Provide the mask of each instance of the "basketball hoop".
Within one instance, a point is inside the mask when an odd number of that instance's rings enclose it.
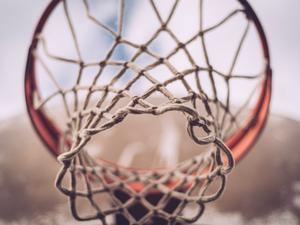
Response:
[[[54,156],[63,164],[56,180],[57,188],[70,199],[72,215],[78,220],[99,220],[106,225],[109,216],[119,216],[128,224],[148,224],[164,220],[165,224],[190,223],[197,221],[204,211],[204,204],[216,200],[224,190],[227,175],[238,161],[249,151],[261,132],[267,119],[271,95],[271,82],[272,76],[268,46],[263,29],[256,15],[246,0],[237,0],[239,7],[234,9],[216,24],[204,27],[204,0],[199,0],[199,30],[184,41],[178,37],[179,33],[172,30],[170,24],[175,16],[178,8],[187,3],[179,0],[175,1],[165,17],[159,7],[160,3],[150,0],[144,1],[155,16],[158,25],[146,42],[138,43],[123,36],[125,26],[126,0],[120,0],[118,6],[118,26],[116,30],[108,26],[92,14],[89,0],[79,1],[88,20],[104,32],[108,32],[113,40],[105,56],[96,62],[85,61],[82,55],[80,41],[76,33],[76,24],[72,20],[72,11],[71,2],[66,0],[53,0],[47,7],[37,25],[29,51],[25,76],[25,92],[27,108],[33,125],[42,140]],[[143,170],[128,168],[91,156],[85,148],[94,136],[123,122],[128,115],[148,115],[159,116],[170,112],[179,112],[186,119],[188,136],[198,145],[210,145],[210,150],[178,164],[175,168]],[[239,41],[228,73],[221,72],[211,63],[207,45],[207,36],[227,23],[239,14],[244,18],[245,26]],[[63,9],[74,46],[77,59],[59,56],[50,51],[44,30],[51,21],[59,7]],[[262,52],[262,70],[257,74],[244,75],[233,73],[242,48],[252,25]],[[55,77],[45,59],[66,64],[76,65],[79,69],[73,76],[78,77],[71,87],[65,88]],[[250,80],[255,82],[255,87],[248,98],[243,101],[234,113],[231,98],[239,93],[233,93],[231,83],[234,79],[246,81]],[[153,51],[151,45],[164,32],[175,44],[166,55]],[[113,60],[113,54],[120,45],[134,49],[135,53],[128,60]],[[57,118],[60,114],[57,109],[56,117],[52,115],[53,107],[50,102],[59,96],[67,116],[63,123],[58,122]],[[55,91],[45,95],[43,85],[40,85],[41,73],[37,70],[39,64],[55,87]],[[192,43],[199,43],[203,50],[204,66],[198,64],[196,57],[191,54],[189,47]],[[177,68],[171,58],[181,51],[190,66],[182,70]],[[93,80],[87,85],[82,84],[85,69],[96,66],[99,70]],[[81,197],[90,204],[90,214],[82,216],[79,211],[77,201]],[[120,69],[116,72],[111,72],[111,78],[105,85],[98,82],[107,67],[116,67]],[[159,67],[164,67],[170,75],[167,79],[161,80],[153,75],[153,71]],[[151,84],[141,92],[133,87],[142,79]],[[225,83],[225,94],[223,101],[218,94],[219,84],[216,77]],[[212,91],[208,94],[201,81],[205,73]],[[102,204],[101,200],[97,199],[97,195],[106,196],[110,202],[109,206]],[[128,70],[133,76],[125,80],[122,87],[116,84],[124,78]],[[137,61],[144,54],[152,60],[145,60],[147,65],[142,65]],[[187,215],[186,210],[192,206],[197,211],[192,215]],[[158,96],[163,96],[153,103],[151,98]],[[79,182],[84,184],[83,190],[79,190]],[[184,88],[182,92],[176,92],[179,86]],[[174,84],[179,85],[174,88],[169,87]],[[121,105],[120,100],[127,102]]]

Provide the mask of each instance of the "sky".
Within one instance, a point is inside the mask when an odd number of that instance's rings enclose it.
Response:
[[[300,70],[300,29],[300,17],[299,13],[300,6],[300,2],[296,0],[283,1],[279,0],[251,0],[250,2],[257,13],[263,25],[270,45],[272,69],[274,73],[273,92],[273,97],[271,107],[271,112],[300,121],[300,77],[298,74]],[[27,52],[33,31],[38,19],[48,2],[47,0],[17,0],[0,0],[0,27],[1,31],[0,44],[0,94],[0,119],[8,118],[25,112],[25,102],[23,92],[24,75]]]

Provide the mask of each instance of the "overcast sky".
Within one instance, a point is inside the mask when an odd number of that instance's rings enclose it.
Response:
[[[271,52],[272,66],[274,73],[274,91],[272,105],[272,112],[296,119],[300,121],[300,77],[299,73],[300,69],[300,16],[299,12],[300,8],[300,2],[297,0],[290,0],[286,1],[278,0],[251,0],[250,2],[257,13],[265,29],[270,46]],[[47,4],[48,0],[0,0],[0,28],[1,32],[0,41],[0,109],[0,119],[6,118],[18,114],[25,112],[25,106],[23,94],[23,86],[24,74],[27,50],[29,45],[34,27],[41,13]]]

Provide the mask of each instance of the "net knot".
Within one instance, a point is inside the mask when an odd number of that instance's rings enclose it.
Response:
[[[104,67],[107,63],[105,60],[104,61],[100,61],[99,64],[100,67]]]
[[[142,45],[141,44],[140,49],[142,52],[146,52],[147,50],[147,46],[146,45]]]
[[[119,35],[115,37],[115,39],[116,43],[120,43],[122,39],[121,35]]]
[[[193,140],[197,143],[203,145],[214,143],[216,138],[216,135],[212,133],[207,124],[206,120],[199,118],[194,118],[190,116],[188,118],[188,125],[187,129],[188,133]],[[208,135],[202,137],[198,137],[196,134],[195,129],[196,128],[198,127],[203,129],[202,130]]]
[[[164,22],[161,26],[160,31],[164,31],[167,30],[167,24],[165,23]]]

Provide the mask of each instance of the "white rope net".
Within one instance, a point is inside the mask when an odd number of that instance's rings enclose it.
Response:
[[[76,32],[76,25],[72,20],[69,4],[70,1],[65,0],[61,2],[69,29],[76,50],[77,60],[59,56],[51,51],[47,43],[47,38],[42,33],[39,37],[39,48],[47,58],[65,64],[74,64],[79,68],[75,75],[77,81],[69,88],[64,88],[56,78],[50,67],[37,50],[34,55],[56,88],[54,92],[47,96],[37,93],[35,109],[49,111],[48,103],[59,96],[62,101],[67,118],[59,159],[62,165],[56,181],[57,188],[69,198],[72,213],[77,220],[99,220],[104,224],[108,224],[110,215],[121,215],[128,224],[160,224],[191,223],[197,221],[204,211],[204,204],[216,200],[224,190],[227,174],[233,169],[234,161],[231,152],[223,142],[234,130],[241,126],[238,119],[248,107],[255,92],[262,81],[263,73],[255,75],[236,75],[234,71],[240,53],[251,26],[251,21],[247,16],[247,12],[241,8],[235,9],[217,23],[209,27],[203,26],[204,0],[197,1],[199,29],[183,43],[169,25],[176,13],[176,9],[185,1],[175,0],[167,15],[162,16],[159,7],[159,3],[152,0],[146,1],[150,9],[154,12],[158,26],[143,44],[137,43],[124,37],[124,21],[126,0],[118,0],[118,25],[116,30],[101,21],[91,13],[91,3],[87,0],[80,1],[89,20],[113,38],[113,43],[103,59],[96,62],[87,62],[82,55],[79,39]],[[208,152],[178,164],[176,168],[156,170],[137,170],[125,168],[91,157],[85,147],[94,135],[111,128],[122,121],[130,114],[149,114],[157,116],[171,111],[180,112],[186,117],[188,134],[195,143],[202,145],[212,145]],[[212,65],[207,46],[206,36],[224,25],[238,15],[244,15],[245,26],[238,43],[228,72],[221,72]],[[232,107],[231,80],[252,80],[257,84],[249,96],[235,112]],[[173,49],[165,55],[158,54],[149,47],[163,32],[176,43]],[[116,60],[111,57],[120,45],[133,49],[135,53],[127,60]],[[200,66],[190,52],[189,47],[194,42],[203,48],[204,66]],[[190,67],[179,71],[171,59],[181,51]],[[97,66],[98,70],[87,86],[82,84],[85,69]],[[110,76],[110,80],[104,85],[98,82],[105,72],[107,67],[115,67],[119,70]],[[153,74],[153,70],[163,65],[171,76],[158,80]],[[142,93],[136,94],[134,85],[143,79],[152,84]],[[225,85],[225,96],[219,97],[216,79],[222,79]],[[203,74],[208,75],[211,93],[207,92],[201,81]],[[169,88],[174,83],[180,83],[185,90],[179,94]],[[152,58],[143,67],[137,63],[140,56]],[[81,214],[81,201],[86,201],[89,214]],[[163,96],[159,102],[152,103],[151,99],[157,95]],[[129,70],[133,76],[129,79],[125,78]],[[191,206],[194,210],[193,216],[189,214]],[[123,82],[122,88],[118,84],[119,80]],[[166,74],[157,74],[162,78]]]

